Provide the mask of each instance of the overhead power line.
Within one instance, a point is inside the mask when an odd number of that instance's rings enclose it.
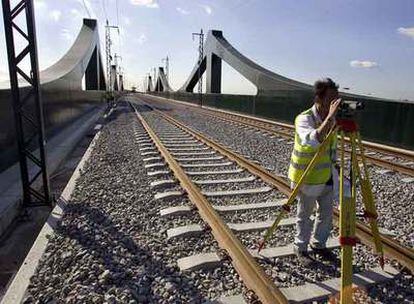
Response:
[[[122,17],[122,13],[120,13],[121,9],[120,8],[120,4],[118,0],[116,0],[116,14],[118,30],[118,52],[120,56],[118,57],[122,58],[122,42],[123,44],[122,38],[120,33],[121,27],[120,23],[119,22],[119,15],[121,14]],[[119,72],[122,77],[124,77],[124,73],[123,68],[122,66],[119,66]]]
[[[86,4],[85,0],[81,1],[83,2],[83,5],[86,12],[89,18],[91,18],[91,14]]]
[[[116,0],[116,10],[117,24],[119,27],[119,11],[118,4],[118,0]]]
[[[229,9],[229,11],[233,12],[234,11],[240,9],[240,8],[252,3],[255,0],[244,0],[242,1],[241,1],[237,4]]]
[[[106,10],[106,6],[105,2],[106,2],[105,0],[101,0],[102,7],[104,14],[106,20],[108,20],[107,12]]]

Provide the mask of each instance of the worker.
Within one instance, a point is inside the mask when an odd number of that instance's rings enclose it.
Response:
[[[314,262],[308,252],[308,244],[313,252],[327,259],[334,259],[333,255],[326,247],[326,243],[332,229],[333,201],[333,169],[336,159],[336,136],[332,136],[327,148],[320,157],[313,168],[306,177],[298,192],[298,197],[296,232],[294,244],[294,250],[301,264],[308,265]],[[335,124],[335,116],[342,100],[338,96],[338,85],[328,77],[314,83],[314,103],[311,108],[299,114],[295,120],[295,141],[290,163],[288,176],[291,181],[291,187],[294,188],[324,139]],[[311,218],[314,208],[317,202],[317,214],[315,220],[314,231],[311,245],[310,243],[313,225]]]

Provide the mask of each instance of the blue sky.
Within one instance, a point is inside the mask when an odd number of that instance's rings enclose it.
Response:
[[[122,56],[122,63],[128,84],[142,85],[144,76],[154,67],[162,65],[161,59],[168,55],[170,59],[170,81],[174,89],[178,89],[185,81],[193,67],[197,57],[197,41],[192,40],[191,33],[201,30],[220,29],[228,41],[246,56],[268,69],[294,79],[310,83],[323,76],[330,76],[343,87],[349,87],[352,92],[399,99],[414,99],[414,1],[410,0],[305,0],[301,1],[239,0],[215,0],[211,1],[187,0],[118,0],[118,19],[116,11],[117,0],[35,0],[40,66],[44,68],[56,62],[72,44],[81,26],[82,18],[90,15],[100,21],[100,34],[103,46],[105,12],[111,23],[120,25],[120,36],[113,31],[114,51]],[[223,92],[230,93],[255,94],[255,87],[224,63],[223,72]],[[0,78],[8,77],[3,25],[1,21],[0,34]]]

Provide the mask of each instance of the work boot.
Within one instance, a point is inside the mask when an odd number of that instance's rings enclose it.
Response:
[[[303,267],[307,267],[313,264],[314,262],[314,260],[312,259],[307,251],[297,251],[296,254],[297,257],[299,262]]]
[[[319,248],[311,246],[310,247],[315,254],[318,255],[324,259],[332,261],[336,261],[338,260],[336,255],[329,249],[325,248]]]

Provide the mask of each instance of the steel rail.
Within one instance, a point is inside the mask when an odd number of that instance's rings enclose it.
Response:
[[[198,209],[199,214],[210,227],[211,231],[221,248],[225,249],[231,259],[233,265],[247,287],[252,290],[263,303],[288,303],[287,299],[284,295],[267,276],[252,256],[221,218],[198,188],[192,181],[165,147],[146,121],[139,113],[131,103],[131,105],[137,117],[144,127],[169,166],[192,202]]]
[[[236,113],[224,112],[216,110],[209,108],[203,108],[203,110],[218,113],[224,116],[235,117],[245,119],[245,121],[253,121],[252,127],[256,125],[254,124],[261,125],[267,129],[272,126],[274,126],[294,131],[294,125],[273,121],[268,120],[264,120],[258,117],[249,116]],[[377,143],[362,140],[364,147],[374,150],[380,153],[390,154],[396,157],[402,157],[414,162],[414,151],[409,150],[391,146],[388,146]],[[279,130],[278,130],[282,136],[288,135],[292,136],[293,134]]]
[[[287,131],[277,130],[272,129],[271,127],[275,126],[293,131],[294,131],[294,126],[289,124],[274,122],[265,122],[253,117],[238,116],[238,114],[219,112],[221,111],[215,111],[211,109],[202,109],[210,112],[214,112],[225,119],[228,119],[233,121],[237,121],[243,124],[247,124],[250,126],[262,129],[263,131],[275,133],[285,137],[289,136],[291,137],[294,135]],[[400,157],[405,158],[408,160],[414,161],[414,152],[404,149],[388,146],[362,140],[363,146],[380,153],[390,154],[396,157]],[[372,158],[373,160],[377,160],[378,158],[368,156],[368,158]],[[208,113],[212,116],[215,116],[215,114]],[[382,163],[377,163],[380,165]]]
[[[209,116],[243,124],[257,128],[265,132],[291,139],[294,135],[288,131],[276,130],[272,127],[276,126],[282,128],[294,131],[294,126],[289,124],[266,120],[256,117],[249,117],[246,115],[236,113],[224,112],[220,110],[210,108],[200,108],[190,104],[193,107],[197,110],[203,112]],[[380,153],[388,154],[397,157],[406,158],[407,160],[414,161],[414,151],[407,150],[389,146],[384,146],[380,144],[370,142],[362,140],[363,146]],[[406,174],[410,176],[414,176],[414,169],[397,163],[393,163],[374,156],[366,155],[366,159],[371,163],[382,167]]]
[[[285,131],[280,130],[276,130],[269,128],[270,124],[266,124],[259,121],[255,123],[254,119],[244,118],[239,118],[239,117],[235,119],[236,115],[220,113],[217,117],[242,124],[257,128],[262,131],[276,135],[280,135],[286,138],[291,139],[294,135],[290,133]],[[371,163],[379,166],[411,176],[414,176],[414,168],[411,168],[402,164],[397,163],[385,160],[381,158],[369,155],[365,155],[366,159]],[[380,145],[363,141],[364,148],[365,147],[378,152],[383,153],[394,155],[396,157],[402,157],[406,158],[410,160],[414,160],[414,153],[409,153],[409,151],[399,149],[391,147],[387,148]],[[209,113],[207,114],[211,116],[216,116],[213,114]]]
[[[409,167],[405,166],[402,164],[390,161],[385,160],[380,158],[364,154],[365,157],[369,163],[373,164],[395,171],[414,177],[414,168]]]
[[[270,127],[264,123],[260,122],[256,122],[252,119],[242,117],[238,117],[233,114],[221,113],[217,111],[218,115],[210,113],[209,111],[203,112],[212,117],[234,122],[256,128],[264,132],[269,133],[273,135],[278,135],[288,139],[292,139],[293,135],[289,131],[277,130]],[[369,163],[385,168],[395,171],[414,177],[414,168],[407,167],[402,164],[397,163],[385,160],[378,157],[373,156],[369,155],[365,155],[365,157]],[[380,149],[376,145],[375,147],[371,144],[367,145],[365,141],[364,146],[368,147],[373,150],[378,150],[382,153],[392,154],[397,157],[402,157],[402,156],[394,151],[389,151],[384,148]],[[409,159],[414,159],[414,156],[405,153],[403,157],[405,157]]]
[[[414,161],[414,151],[412,151],[395,147],[390,146],[386,146],[379,144],[362,140],[362,144],[366,147],[370,149],[375,150],[382,153],[391,154],[397,157],[403,157],[408,159],[412,161]]]
[[[275,187],[287,196],[289,196],[291,192],[290,186],[287,180],[268,171],[259,165],[255,164],[233,151],[210,139],[199,132],[195,131],[182,123],[163,112],[153,109],[168,121],[172,123],[184,131],[198,139],[225,156],[234,161],[240,166],[259,177],[266,182]],[[384,251],[385,256],[396,260],[409,269],[410,271],[414,273],[414,250],[403,245],[397,241],[385,235],[381,234],[381,239],[383,243]],[[373,236],[369,227],[360,221],[357,221],[356,226],[356,235],[363,244],[374,249]],[[339,211],[336,207],[334,210],[334,220],[336,224],[338,224],[339,218]]]

